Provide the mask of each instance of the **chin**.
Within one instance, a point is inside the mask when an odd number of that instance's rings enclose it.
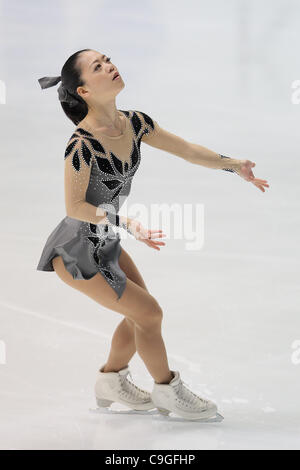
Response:
[[[122,83],[120,85],[120,90],[124,88],[125,86],[125,84],[122,80]]]

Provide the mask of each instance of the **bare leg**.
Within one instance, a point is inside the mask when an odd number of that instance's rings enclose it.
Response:
[[[149,371],[153,370],[153,374],[157,368],[158,369],[164,365],[164,363],[161,364],[162,360],[166,357],[166,351],[163,339],[162,339],[160,326],[158,324],[158,329],[153,331],[140,331],[138,326],[129,326],[126,317],[118,326],[113,335],[109,357],[107,362],[102,370],[104,372],[118,371],[127,366],[130,360],[137,350],[142,359],[146,362],[147,358],[152,357],[151,370],[149,370],[149,365],[147,365]],[[173,377],[170,371],[167,376],[167,378],[160,379],[161,375],[156,382],[169,382]],[[158,364],[155,363],[156,357],[151,354],[155,347],[159,352]],[[166,367],[168,367],[168,363],[166,361]]]
[[[108,359],[105,365],[102,369],[102,372],[118,371],[127,365],[136,352],[135,330],[136,326],[134,322],[127,317],[125,317],[120,323],[116,329],[112,338],[111,347]],[[129,279],[141,287],[147,292],[149,292],[142,276],[131,257],[122,246],[122,249],[119,260],[120,267],[125,273],[128,279]]]
[[[53,267],[60,278],[68,285],[80,291],[91,298],[96,302],[112,310],[124,315],[135,323],[135,339],[136,349],[144,362],[150,374],[157,383],[168,383],[173,376],[169,368],[164,342],[161,333],[162,311],[156,299],[146,290],[135,283],[128,276],[126,287],[121,298],[117,301],[115,292],[100,273],[88,280],[74,280],[72,276],[66,269],[60,256],[53,258]],[[123,252],[120,256],[120,265],[122,269],[121,262],[121,257],[125,255],[125,251],[122,247]]]
[[[166,349],[161,333],[161,323],[157,323],[153,328],[140,328],[137,324],[135,331],[136,347],[140,356],[143,360],[156,383],[169,383],[174,376],[174,374],[170,371],[168,363]]]
[[[125,317],[120,323],[116,329],[112,338],[110,353],[107,361],[105,365],[101,370],[103,372],[116,372],[127,366],[130,360],[136,352],[135,333],[135,326],[134,322],[130,321]]]
[[[112,339],[110,354],[107,362],[102,370],[103,372],[118,371],[127,365],[137,350],[137,341],[141,342],[141,350],[147,347],[148,341],[143,340],[144,335],[135,330],[137,330],[137,325],[127,317],[118,325]],[[131,257],[123,247],[119,260],[119,265],[129,279],[141,287],[147,292],[149,292],[144,280],[137,267]],[[158,336],[158,342],[156,346],[163,353],[161,357],[166,357],[166,349],[161,334],[161,328],[159,327],[158,333],[156,332],[154,339]],[[163,378],[160,383],[165,381],[168,383],[173,377],[172,372],[168,373],[167,378]],[[152,365],[153,369],[156,369],[155,364]]]

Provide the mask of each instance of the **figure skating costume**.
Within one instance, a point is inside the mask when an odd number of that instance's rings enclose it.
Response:
[[[119,265],[119,257],[121,253],[120,236],[114,229],[116,216],[130,192],[133,178],[141,162],[141,141],[149,141],[160,129],[159,125],[146,114],[140,111],[130,110],[117,110],[121,114],[125,114],[126,124],[123,134],[115,137],[97,133],[97,136],[83,127],[77,127],[67,143],[64,157],[65,181],[65,199],[67,214],[50,234],[46,242],[36,270],[45,271],[54,271],[52,263],[53,258],[60,255],[66,268],[72,275],[74,279],[89,279],[99,272],[116,292],[119,300],[126,286],[126,275]],[[107,211],[106,223],[100,222],[101,217],[96,215],[97,206]]]

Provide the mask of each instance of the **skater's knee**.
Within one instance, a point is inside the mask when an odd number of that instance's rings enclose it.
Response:
[[[149,331],[153,331],[159,329],[161,325],[163,316],[163,312],[161,307],[155,298],[151,296],[151,301],[147,303],[143,310],[142,314],[136,319],[136,326],[143,330]]]

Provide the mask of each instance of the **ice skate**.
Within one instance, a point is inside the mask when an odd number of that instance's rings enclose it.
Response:
[[[97,380],[95,386],[95,392],[97,405],[100,407],[109,407],[114,402],[115,402],[125,405],[134,410],[148,410],[156,408],[152,401],[150,392],[148,392],[138,387],[126,378],[128,373],[132,379],[128,366],[117,372],[103,372],[103,365],[97,375]]]
[[[206,420],[210,418],[216,417],[218,422],[224,418],[217,412],[217,406],[209,400],[202,398],[191,391],[186,387],[181,379],[178,371],[171,371],[174,373],[174,377],[169,384],[159,384],[155,382],[153,388],[151,395],[152,400],[160,413],[167,416],[171,412],[184,418],[195,420]]]

